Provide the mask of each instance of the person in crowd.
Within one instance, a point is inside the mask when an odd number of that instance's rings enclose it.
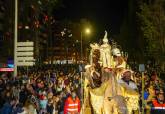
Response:
[[[4,90],[5,86],[3,79],[0,79],[0,93]]]
[[[149,96],[149,92],[147,87],[145,87],[144,92],[144,100],[147,100]]]
[[[59,99],[60,99],[57,104],[58,114],[63,114],[64,112],[64,108],[66,97],[64,92],[60,92],[62,93],[59,93]]]
[[[22,102],[24,106],[27,99],[28,94],[26,89],[24,85],[21,85],[19,96],[19,101],[21,104]]]
[[[155,81],[157,79],[157,75],[155,71],[154,70],[151,74],[151,81]]]
[[[0,79],[0,100],[1,98],[0,103],[0,107],[1,109],[4,103],[4,100],[2,96],[3,92],[5,88],[5,85],[3,79]]]
[[[75,91],[73,90],[70,96],[66,99],[64,109],[64,114],[80,114],[80,100],[77,96]]]
[[[69,80],[68,76],[66,76],[64,82],[64,83],[66,86],[69,85]]]
[[[151,85],[147,88],[148,92],[148,97],[145,99],[147,104],[149,103],[150,105],[150,101],[151,103],[153,99],[154,100],[156,96],[156,94],[154,86]],[[145,95],[144,97],[146,97]]]
[[[55,110],[54,112],[55,108],[53,103],[53,99],[48,99],[47,109],[47,113],[50,114],[54,114]]]
[[[163,109],[164,108],[165,110],[165,101],[164,94],[160,93],[159,93],[155,100],[152,101],[153,106],[151,107],[154,107],[156,109]]]
[[[18,84],[16,86],[15,84],[12,88],[12,95],[13,97],[18,99],[19,101],[20,88]]]
[[[13,98],[9,100],[5,102],[5,103],[0,111],[0,114],[12,114],[13,108],[17,103],[17,100],[14,98]]]
[[[2,98],[5,100],[8,100],[12,97],[11,86],[9,83],[7,86],[6,84],[6,87],[2,94]]]
[[[157,90],[161,89],[160,88],[160,84],[158,78],[156,81],[155,79],[154,85]]]
[[[27,114],[37,114],[37,110],[39,109],[36,103],[36,100],[34,99],[35,98],[30,96],[27,100],[24,106],[27,112]]]
[[[23,108],[23,104],[22,103],[18,103],[13,109],[12,114],[26,114],[27,113],[25,109]]]
[[[152,105],[150,114],[164,114],[165,113],[164,109],[165,111],[165,103],[164,94],[160,93],[159,93],[156,98],[156,99],[152,101]]]
[[[40,106],[40,114],[43,114],[44,112],[44,114],[48,111],[46,110],[48,101],[46,91],[43,91],[41,95],[40,96],[39,104]]]

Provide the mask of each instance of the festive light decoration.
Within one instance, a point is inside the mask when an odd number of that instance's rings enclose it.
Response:
[[[5,72],[5,71],[9,72],[13,72],[14,70],[14,68],[0,68],[0,72]]]

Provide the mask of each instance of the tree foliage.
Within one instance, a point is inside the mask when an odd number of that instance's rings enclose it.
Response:
[[[140,23],[139,22],[139,26],[138,26],[140,31],[139,31],[142,35],[142,36],[146,43],[145,42],[146,48],[146,52],[149,56],[153,56],[156,60],[158,56],[160,58],[162,58],[165,53],[165,31],[164,33],[165,27],[165,10],[163,6],[165,4],[164,0],[154,0],[156,1],[148,2],[142,2],[139,6],[140,11],[137,11],[137,18]]]
[[[132,59],[137,60],[137,62],[144,62],[149,58],[153,58],[159,63],[165,59],[165,0],[129,0],[128,6],[128,10],[126,14],[123,22],[118,40],[118,41],[126,51],[128,51],[131,58]]]

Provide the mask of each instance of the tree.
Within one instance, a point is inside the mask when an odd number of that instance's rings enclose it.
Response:
[[[165,2],[164,0],[158,0],[152,1],[154,0],[150,0],[147,2],[141,2],[139,6],[140,11],[137,11],[137,18],[139,22],[139,31],[142,35],[141,37],[145,40],[146,50],[146,55],[154,57],[157,61],[158,63],[162,61],[164,59],[163,55],[165,54],[165,34],[164,30],[165,26],[165,10],[163,4],[164,6]]]

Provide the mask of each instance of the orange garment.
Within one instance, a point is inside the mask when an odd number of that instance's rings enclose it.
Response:
[[[153,107],[156,109],[165,109],[165,103],[161,104],[156,100],[153,100],[152,103],[153,103]]]
[[[80,101],[78,97],[74,98],[76,99],[74,101],[73,99],[71,96],[67,98],[65,102],[64,110],[64,114],[69,114],[67,113],[72,114],[79,114],[80,112]]]

